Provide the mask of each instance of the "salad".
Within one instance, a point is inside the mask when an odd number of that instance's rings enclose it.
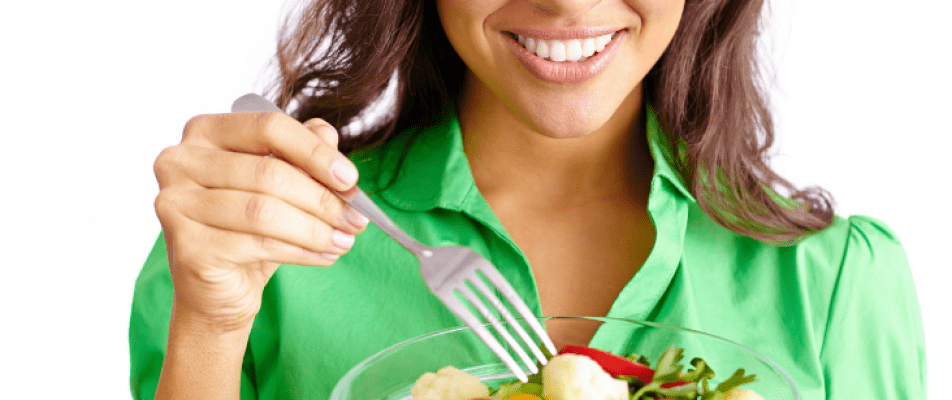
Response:
[[[653,368],[644,356],[633,354],[624,357],[590,347],[580,346],[564,346],[555,357],[547,354],[548,364],[540,367],[540,372],[530,376],[527,383],[517,381],[503,384],[497,389],[490,388],[477,378],[450,366],[441,369],[435,373],[429,372],[421,376],[411,388],[412,400],[701,400],[764,400],[759,394],[738,386],[755,381],[755,375],[746,375],[744,369],[738,369],[728,378],[713,388],[709,382],[715,375],[713,370],[700,358],[691,359],[689,370],[681,363],[684,349],[672,345],[664,351]]]

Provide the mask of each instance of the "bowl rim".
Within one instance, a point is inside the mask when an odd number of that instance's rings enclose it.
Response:
[[[662,328],[670,328],[687,331],[705,336],[731,344],[755,355],[775,369],[793,390],[796,399],[802,398],[799,388],[787,372],[772,360],[759,352],[732,340],[705,332],[689,328],[673,325],[627,318],[583,316],[545,316],[536,318],[541,322],[553,319],[571,319],[592,320],[606,322],[612,321],[633,323]],[[430,338],[445,335],[464,330],[471,330],[468,326],[463,325],[432,332],[411,338],[390,346],[365,359],[353,367],[335,383],[330,398],[335,399],[347,394],[341,386],[341,382],[352,380],[365,366],[374,362],[383,357],[390,352],[417,342]],[[489,328],[491,324],[487,323],[482,325]],[[523,318],[514,318],[519,321]]]

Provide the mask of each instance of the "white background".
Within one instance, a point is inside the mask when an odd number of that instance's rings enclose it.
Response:
[[[135,277],[160,229],[151,205],[157,191],[151,164],[161,149],[178,142],[184,121],[198,113],[226,112],[235,97],[266,85],[266,70],[282,10],[282,2],[165,0],[160,2],[54,0],[8,4],[0,14],[0,184],[1,273],[0,290],[4,373],[0,377],[5,397],[17,399],[67,397],[128,398],[128,316]],[[798,185],[821,185],[834,193],[840,215],[865,214],[883,219],[898,233],[906,246],[922,306],[929,359],[930,399],[945,398],[939,391],[952,368],[942,359],[950,355],[948,313],[950,272],[948,230],[952,225],[947,201],[950,152],[950,38],[949,7],[943,2],[910,1],[776,0],[770,28],[776,75],[774,94],[780,137],[775,166]]]

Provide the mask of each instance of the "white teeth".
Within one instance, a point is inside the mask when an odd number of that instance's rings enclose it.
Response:
[[[554,40],[550,42],[550,57],[551,61],[562,62],[567,60],[566,48],[566,44],[561,41]]]
[[[609,43],[614,35],[614,34],[610,35],[600,36],[596,38],[595,39],[595,48],[596,52],[601,51],[603,50],[605,46]]]
[[[543,40],[537,40],[535,52],[539,57],[544,58],[550,58],[550,53],[549,46],[547,42]]]
[[[616,33],[613,33],[592,38],[563,40],[544,40],[527,37],[520,35],[515,35],[518,43],[531,52],[542,58],[557,62],[577,62],[584,61],[591,57],[596,53],[602,51],[613,38]]]
[[[525,41],[524,47],[531,53],[535,53],[537,48],[537,43],[535,39],[531,38],[526,38]]]
[[[581,43],[578,39],[573,39],[566,42],[566,61],[579,61],[583,54]]]
[[[592,56],[595,52],[595,39],[589,38],[584,40],[582,44],[582,55],[587,58]]]

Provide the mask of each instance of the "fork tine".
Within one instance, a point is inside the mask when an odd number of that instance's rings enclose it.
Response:
[[[496,355],[513,373],[521,382],[528,382],[528,378],[524,371],[520,368],[510,354],[503,348],[501,344],[469,310],[466,306],[461,303],[452,293],[440,297],[444,304],[472,330]]]
[[[522,361],[527,367],[530,373],[534,374],[538,372],[538,368],[528,355],[508,331],[475,294],[467,287],[464,285],[457,289],[490,324],[497,331],[516,353]],[[472,284],[476,285],[477,280],[467,281]],[[490,301],[498,301],[493,296]]]
[[[547,360],[535,342],[530,338],[528,334],[516,320],[505,306],[500,302],[498,298],[481,279],[473,279],[470,283],[487,299],[529,348],[535,357],[538,363],[545,365]],[[536,368],[534,364],[532,368]]]
[[[557,353],[555,346],[539,322],[536,316],[529,310],[527,306],[504,277],[493,267],[481,263],[475,267],[486,277],[486,279],[496,287],[503,296],[516,310],[531,328],[539,339],[543,342],[550,354],[556,355]]]

